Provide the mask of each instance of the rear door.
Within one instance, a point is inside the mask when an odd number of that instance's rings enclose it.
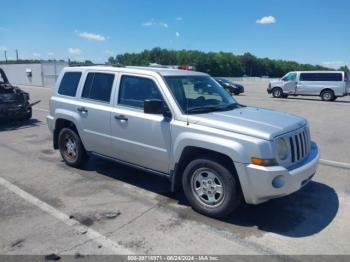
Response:
[[[110,134],[111,136],[110,118],[112,107],[112,98],[114,93],[117,74],[113,72],[87,72],[85,76],[85,81],[81,93],[80,99],[76,106],[76,111],[80,117],[80,122],[83,130],[82,133],[82,139],[85,147],[88,151],[92,151],[104,155],[111,156],[112,152],[111,141]]]

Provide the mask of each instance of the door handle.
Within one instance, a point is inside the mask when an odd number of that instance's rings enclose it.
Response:
[[[128,121],[128,118],[124,115],[115,115],[114,118],[121,121]]]
[[[88,110],[84,107],[79,107],[78,106],[77,111],[84,114],[88,112]]]

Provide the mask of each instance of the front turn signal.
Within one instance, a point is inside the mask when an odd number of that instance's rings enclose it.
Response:
[[[277,165],[277,163],[275,159],[263,159],[255,157],[252,157],[251,160],[251,164],[262,166],[272,166]]]

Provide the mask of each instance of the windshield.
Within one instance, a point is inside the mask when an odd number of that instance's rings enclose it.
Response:
[[[222,82],[227,83],[232,83],[226,79],[220,79]]]
[[[217,111],[227,111],[239,107],[239,105],[228,92],[209,76],[167,76],[165,79],[178,104],[184,113],[190,114],[203,113]]]

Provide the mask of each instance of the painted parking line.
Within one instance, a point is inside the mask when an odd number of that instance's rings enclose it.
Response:
[[[90,228],[83,225],[78,221],[69,217],[69,216],[37,198],[13,184],[0,176],[0,185],[4,187],[22,198],[28,202],[34,205],[39,208],[43,211],[54,217],[69,226],[73,228],[74,230],[83,234],[88,238],[102,245],[102,246],[119,255],[128,255],[133,254],[133,252],[116,243],[110,239],[98,232]]]
[[[333,161],[332,160],[320,159],[320,163],[326,165],[330,166],[343,168],[350,169],[350,164],[348,163]]]
[[[35,107],[33,107],[33,110],[38,111],[45,112],[49,113],[49,110]]]

